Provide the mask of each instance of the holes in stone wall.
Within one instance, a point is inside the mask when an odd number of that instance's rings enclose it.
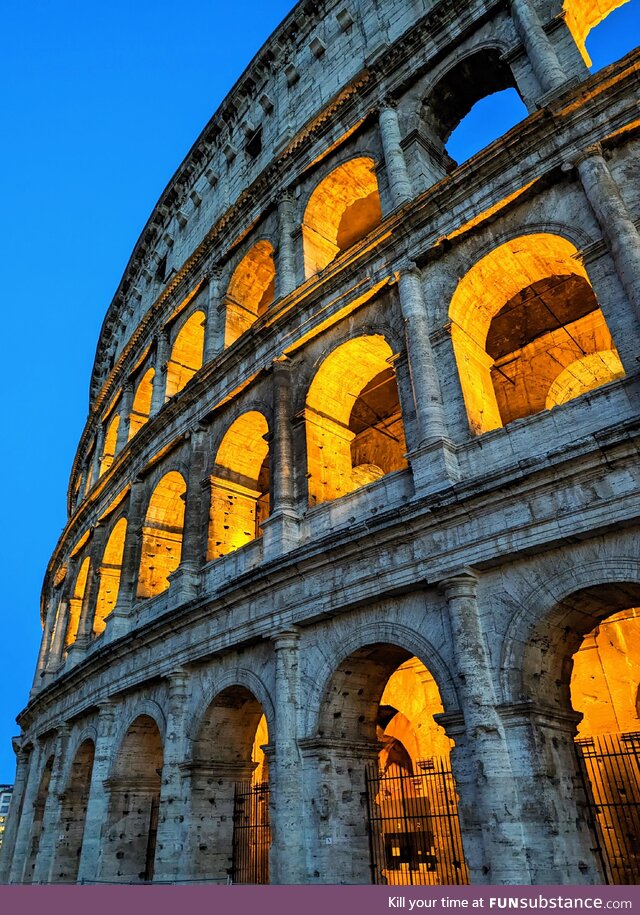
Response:
[[[186,491],[186,484],[180,472],[172,471],[163,476],[155,488],[150,499],[143,527],[142,550],[138,580],[137,597],[142,598],[152,597],[161,593],[169,587],[169,577],[179,566],[181,557]]]
[[[175,339],[167,367],[167,374],[165,399],[168,400],[183,389],[201,367],[203,363],[205,314],[201,311],[195,311],[185,322]]]
[[[252,247],[236,267],[228,287],[226,298],[225,346],[229,346],[234,342],[264,313],[274,300],[275,290],[275,268],[272,245],[267,240],[261,240]]]

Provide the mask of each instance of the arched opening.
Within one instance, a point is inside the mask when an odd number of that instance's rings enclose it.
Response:
[[[261,240],[252,247],[237,266],[230,281],[225,301],[226,309],[225,338],[225,347],[230,346],[265,312],[274,300],[275,290],[275,269],[272,244],[265,240]]]
[[[82,608],[86,586],[90,565],[90,559],[87,555],[83,560],[79,568],[71,596],[69,600],[69,610],[67,626],[64,645],[66,649],[73,644],[77,637]]]
[[[154,719],[147,715],[141,715],[131,724],[120,746],[109,782],[109,808],[103,846],[103,861],[100,879],[126,883],[147,882],[153,880],[163,757],[162,736]]]
[[[45,765],[38,789],[33,809],[33,816],[28,853],[23,879],[23,883],[28,884],[32,883],[37,858],[43,835],[43,829],[44,817],[53,767],[54,757],[50,756]]]
[[[527,111],[519,95],[511,69],[498,48],[485,48],[465,57],[445,73],[423,101],[421,111],[422,128],[437,154],[432,157],[431,168],[439,171],[438,177],[442,177],[463,161],[501,136],[517,123],[527,116]]]
[[[372,875],[375,883],[394,885],[445,885],[469,882],[457,813],[457,794],[449,762],[452,743],[434,717],[443,712],[439,688],[427,667],[403,648],[388,644],[372,644],[355,651],[339,665],[328,685],[321,707],[318,732],[319,754],[323,761],[317,794],[321,799],[317,813],[326,820],[325,829],[330,835],[333,817],[340,817],[340,835],[349,841],[350,857],[340,856],[329,849],[322,871],[334,883],[370,883]],[[367,796],[367,811],[363,810],[360,800],[364,790]]]
[[[133,438],[140,429],[149,419],[153,389],[153,382],[155,374],[154,369],[151,368],[147,370],[139,381],[134,396],[130,415],[129,432],[129,441]]]
[[[310,506],[340,497],[372,482],[388,473],[406,468],[406,444],[391,349],[382,335],[371,335],[352,339],[333,350],[322,363],[309,388],[305,411],[309,499]]]
[[[161,593],[169,587],[169,577],[179,566],[181,557],[186,493],[186,484],[180,472],[172,471],[162,477],[155,488],[150,499],[143,527],[142,550],[138,579],[137,598],[149,598]]]
[[[257,411],[250,411],[236,419],[225,435],[219,447],[211,481],[211,497],[207,559],[216,559],[243,546],[261,535],[261,525],[268,516],[270,509],[270,482],[268,434],[268,426],[265,417]]]
[[[618,16],[617,31],[626,31],[628,42],[618,48],[620,52],[613,57],[604,49],[600,49],[594,40],[592,47],[591,33],[615,11],[629,3],[629,0],[564,0],[563,8],[565,13],[565,20],[588,67],[595,63],[596,70],[618,58],[628,51],[632,50],[637,42],[637,24],[629,10],[625,10],[625,16]],[[638,8],[637,0],[634,0],[636,16]],[[595,59],[592,63],[590,50]]]
[[[111,466],[115,457],[120,416],[117,414],[110,419],[105,434],[102,456],[101,458],[99,475],[102,476]]]
[[[308,278],[321,271],[341,253],[368,235],[381,222],[381,211],[379,193],[374,161],[366,156],[349,160],[339,166],[323,179],[310,196],[305,212],[302,228],[304,255],[305,277]]]
[[[459,282],[449,310],[453,346],[470,426],[474,433],[480,434],[549,408],[623,376],[624,371],[610,333],[576,249],[569,241],[559,236],[543,233],[519,237],[499,246],[476,263]]]
[[[229,875],[235,883],[269,883],[268,855],[271,840],[269,826],[268,768],[262,746],[268,743],[267,723],[261,704],[249,690],[242,686],[232,686],[225,689],[213,700],[202,719],[193,747],[192,780],[191,791],[193,815],[190,840],[192,877],[223,880]]]
[[[106,624],[106,619],[116,606],[120,582],[122,562],[127,526],[127,518],[121,518],[113,527],[105,547],[99,572],[100,577],[94,617],[93,634],[98,635],[104,631]]]
[[[61,800],[61,818],[53,874],[54,883],[74,883],[77,879],[82,846],[95,752],[95,745],[91,739],[87,739],[80,746],[73,760],[67,785]]]
[[[529,631],[516,636],[523,644],[522,658],[517,648],[510,662],[514,686],[519,682],[528,707],[541,710],[531,720],[529,741],[522,747],[513,750],[532,766],[528,781],[522,785],[528,829],[548,836],[534,862],[545,874],[555,871],[553,882],[605,882],[624,885],[640,883],[640,723],[636,717],[635,702],[640,670],[640,584],[610,581],[569,593]]]
[[[201,311],[195,311],[185,322],[175,339],[167,366],[166,389],[165,398],[168,400],[183,389],[203,364],[205,314]]]

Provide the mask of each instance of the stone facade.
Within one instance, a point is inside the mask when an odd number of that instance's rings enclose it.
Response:
[[[301,0],[250,65],[197,141],[158,204],[135,249],[102,329],[91,386],[91,406],[69,486],[69,520],[47,569],[42,602],[43,639],[30,701],[20,716],[14,798],[0,858],[0,880],[13,882],[237,880],[235,786],[257,778],[269,784],[269,880],[278,883],[365,883],[371,881],[365,766],[381,759],[448,756],[456,786],[466,879],[474,883],[597,883],[604,880],[573,744],[580,715],[572,706],[571,657],[603,619],[640,605],[639,492],[640,212],[637,111],[639,53],[590,76],[581,47],[608,4],[552,0]],[[446,153],[448,135],[479,98],[509,86],[517,89],[530,114],[516,128],[458,167]],[[384,879],[403,882],[401,866]]]

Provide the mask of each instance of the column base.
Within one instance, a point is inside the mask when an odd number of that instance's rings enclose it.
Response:
[[[557,98],[578,86],[580,81],[578,77],[572,76],[560,85],[548,91],[536,100],[536,105],[539,110],[545,107]]]
[[[422,445],[406,455],[412,470],[414,486],[416,497],[422,497],[448,488],[460,481],[461,477],[455,447],[452,442],[443,439]]]
[[[168,576],[172,591],[179,602],[185,602],[196,598],[198,594],[201,578],[200,573],[193,563],[186,561],[180,565],[176,571]]]
[[[283,509],[274,513],[262,523],[263,556],[265,560],[275,559],[298,546],[300,538],[300,519],[294,511],[289,509]]]

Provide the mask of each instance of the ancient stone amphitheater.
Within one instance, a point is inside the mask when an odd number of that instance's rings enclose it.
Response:
[[[71,474],[67,524],[48,566],[40,609],[44,632],[32,694],[19,720],[15,798],[3,846],[1,879],[11,882],[496,883],[640,882],[640,560],[638,532],[640,292],[637,51],[591,75],[584,38],[621,0],[409,0],[301,0],[247,68],[165,189],[139,239],[103,325],[91,382],[90,412]],[[460,165],[446,151],[450,136],[477,101],[513,89],[524,103],[521,123]]]

